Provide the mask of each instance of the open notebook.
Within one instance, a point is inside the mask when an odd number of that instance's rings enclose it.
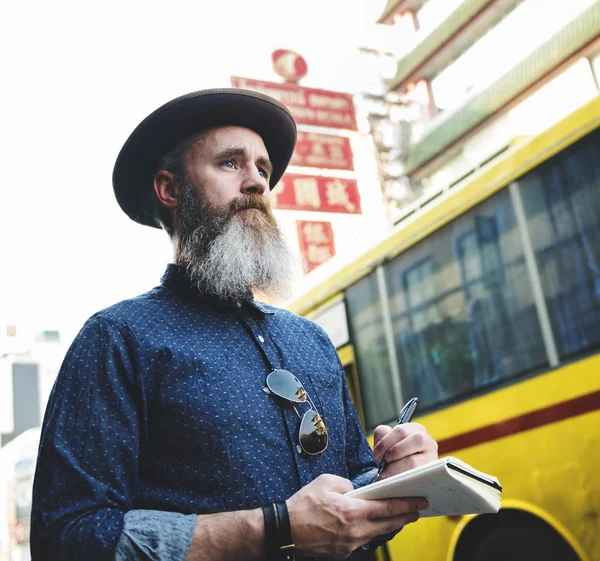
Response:
[[[358,498],[371,499],[413,497],[425,497],[429,502],[429,508],[420,512],[420,517],[467,514],[496,513],[500,509],[502,489],[497,478],[476,470],[466,463],[454,457],[446,457],[391,477],[351,491],[345,494]]]

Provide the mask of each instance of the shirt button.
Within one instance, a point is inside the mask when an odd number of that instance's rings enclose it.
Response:
[[[240,308],[242,307],[242,303],[240,302],[236,302],[237,307]]]
[[[265,339],[260,335],[258,336],[258,340],[262,343],[264,343]]]

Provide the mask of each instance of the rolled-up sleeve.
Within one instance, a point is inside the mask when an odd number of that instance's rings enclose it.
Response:
[[[34,484],[32,511],[31,546],[33,561],[70,561],[78,558],[93,561],[113,561],[117,544],[123,530],[125,513],[133,508],[133,492],[137,478],[141,424],[143,420],[143,384],[139,377],[140,365],[135,341],[127,331],[95,315],[85,325],[69,349],[51,394],[44,421]]]
[[[115,561],[184,561],[190,546],[196,522],[196,514],[187,515],[170,512],[151,510],[135,510],[127,513],[124,519],[124,526],[116,550]]]

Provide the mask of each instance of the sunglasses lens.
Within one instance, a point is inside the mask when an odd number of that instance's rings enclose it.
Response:
[[[313,455],[321,454],[326,449],[328,442],[328,437],[326,428],[319,414],[315,410],[311,409],[306,412],[302,418],[299,434],[299,440],[301,448],[306,454]],[[267,377],[266,382],[267,386],[272,393],[278,396],[294,403],[299,403],[308,402],[311,407],[314,407],[308,399],[307,394],[301,382],[290,372],[286,370],[278,369],[271,372]]]
[[[313,410],[309,410],[302,419],[299,436],[300,445],[305,452],[310,455],[316,455],[321,453],[326,449],[328,442],[328,435],[324,424],[317,412]]]
[[[269,374],[266,381],[268,388],[275,394],[290,401],[298,403],[305,402],[307,399],[307,395],[301,382],[290,372],[286,370],[278,369]]]

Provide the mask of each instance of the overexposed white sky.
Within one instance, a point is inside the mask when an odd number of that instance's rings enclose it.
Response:
[[[278,47],[299,51],[308,61],[309,72],[302,85],[352,92],[360,90],[362,77],[356,70],[357,46],[373,44],[379,34],[374,23],[384,7],[386,0],[204,0],[171,2],[112,0],[98,2],[28,0],[2,3],[0,18],[4,25],[0,40],[1,101],[0,106],[0,156],[2,164],[0,215],[0,329],[16,323],[24,334],[58,327],[70,338],[90,314],[116,301],[138,294],[156,285],[172,253],[165,233],[135,224],[121,212],[112,194],[111,174],[116,155],[130,132],[149,112],[178,95],[202,88],[228,86],[231,75],[279,81],[271,68],[270,53]]]

